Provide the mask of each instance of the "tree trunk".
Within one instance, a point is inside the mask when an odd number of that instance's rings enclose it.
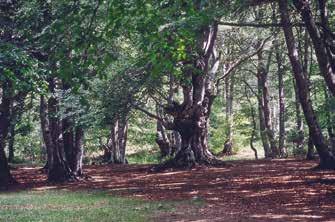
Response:
[[[261,93],[260,81],[258,81],[258,91],[259,95],[258,104],[259,124],[260,134],[263,147],[264,151],[265,158],[269,158],[271,157],[271,153],[270,146],[267,135],[266,130],[265,120],[263,108],[263,101]]]
[[[278,156],[277,148],[273,130],[272,131],[271,122],[271,117],[269,101],[270,95],[269,97],[268,80],[268,71],[266,67],[265,66],[263,59],[263,52],[262,50],[257,54],[258,58],[258,66],[257,73],[258,85],[258,89],[260,100],[260,105],[259,107],[261,115],[260,116],[261,133],[263,143],[266,152],[265,153],[265,158],[270,157],[274,158]],[[268,141],[270,145],[270,149],[267,148],[268,144],[266,144],[266,140]],[[266,137],[267,139],[264,138]]]
[[[315,52],[321,73],[329,89],[333,96],[335,96],[335,71],[332,66],[331,61],[327,54],[327,49],[326,45],[316,24],[311,11],[309,2],[305,0],[294,0],[293,2],[295,6],[299,12],[305,24],[311,38],[313,46],[314,46]]]
[[[8,148],[8,162],[10,162],[10,163],[14,161],[14,149],[15,133],[15,123],[12,122],[10,125],[9,130]]]
[[[110,153],[110,158],[109,162],[115,164],[123,164],[127,163],[127,161],[125,157],[126,146],[127,140],[128,122],[126,118],[125,117],[117,120],[114,123],[111,127],[111,131],[109,139],[107,146]]]
[[[283,25],[284,32],[289,56],[299,95],[299,99],[308,125],[312,136],[313,142],[315,146],[320,157],[320,163],[319,167],[325,169],[335,169],[335,159],[333,155],[329,152],[329,148],[326,143],[313,108],[312,103],[310,99],[309,92],[308,81],[302,67],[301,63],[299,59],[299,55],[298,51],[296,47],[296,43],[292,29],[288,8],[288,4],[286,0],[280,0],[279,3],[281,21]]]
[[[173,167],[191,167],[197,164],[217,164],[220,162],[213,156],[208,147],[208,120],[214,98],[212,91],[213,76],[216,72],[217,66],[219,61],[214,48],[217,35],[218,27],[217,23],[205,28],[199,32],[198,46],[199,52],[199,56],[196,61],[194,61],[192,68],[185,68],[184,73],[185,78],[187,78],[191,84],[181,83],[183,90],[183,103],[174,102],[165,107],[165,112],[173,117],[173,122],[165,125],[169,130],[174,130],[178,131],[181,137],[181,148],[172,160],[167,162],[165,165]]]
[[[74,151],[73,149],[74,156],[72,166],[72,172],[77,176],[81,176],[83,175],[83,171],[82,167],[83,163],[84,147],[84,131],[82,127],[78,126],[76,127],[75,128],[75,136]]]
[[[226,91],[226,112],[227,132],[227,138],[224,144],[224,148],[222,152],[222,155],[232,155],[233,149],[233,97],[235,81],[234,75],[230,75],[232,76],[225,79],[226,85],[225,83]]]
[[[56,115],[58,108],[58,100],[53,94],[48,100],[48,102],[45,101],[44,96],[41,97],[40,112],[41,122],[41,126],[43,134],[44,141],[47,148],[48,164],[48,181],[53,182],[63,182],[75,179],[75,177],[69,166],[69,165],[65,158],[64,145],[62,139],[62,129],[61,122]],[[54,94],[55,88],[55,84],[54,80],[50,80],[49,85],[50,91]]]
[[[70,165],[72,170],[75,162],[75,144],[74,125],[72,120],[68,117],[62,120],[62,132],[63,140],[65,155],[67,161]]]
[[[327,110],[325,110],[326,114],[327,122],[327,129],[329,141],[329,144],[333,153],[334,155],[335,153],[335,135],[334,128],[335,118],[335,114],[332,114],[331,104],[330,97],[328,94],[329,93],[327,89],[325,89],[324,92],[325,99],[327,108]]]
[[[161,157],[163,158],[171,155],[172,153],[172,145],[169,139],[165,128],[164,127],[162,122],[158,120],[157,121],[157,126],[156,124],[157,129],[156,138],[156,142],[158,145],[160,149]],[[156,110],[157,116],[158,116],[162,118],[164,114],[162,112],[164,111],[159,107],[157,105]]]
[[[278,78],[278,86],[279,106],[279,145],[278,149],[279,151],[279,155],[284,158],[287,154],[287,152],[285,146],[285,139],[286,135],[285,130],[285,100],[284,81],[284,77],[285,71],[283,65],[283,58],[280,51],[279,42],[279,41],[276,35],[275,49],[276,55],[277,68]]]
[[[314,146],[312,137],[311,132],[309,132],[308,145],[308,149],[306,157],[307,160],[313,160],[315,159],[314,152]]]
[[[301,111],[301,105],[300,107],[298,88],[296,82],[294,82],[295,88],[295,98],[296,122],[296,126],[297,134],[295,139],[294,140],[294,141],[296,145],[296,150],[300,152],[301,151],[304,149],[304,124]]]
[[[12,91],[10,82],[6,81],[5,80],[2,84],[2,95],[0,107],[0,188],[6,187],[16,181],[13,178],[10,173],[10,170],[5,152],[6,139],[7,139],[10,123],[10,113],[11,95],[11,91]]]
[[[168,132],[161,120],[157,120],[157,122],[156,129],[157,127],[156,142],[160,149],[161,157],[163,158],[168,156],[172,156],[177,153],[180,149],[181,145],[181,141],[179,133],[176,131],[172,131]],[[168,104],[172,106],[174,98],[175,90],[175,79],[173,75],[174,74],[169,74],[169,79]],[[164,109],[162,109],[160,104],[156,106],[156,110],[157,116],[163,119],[167,116],[164,112]]]
[[[254,146],[254,141],[256,136],[257,128],[256,117],[255,110],[251,101],[249,97],[247,89],[245,89],[245,94],[248,102],[250,106],[250,113],[252,125],[252,128],[250,140],[250,147],[253,151],[255,155],[255,159],[258,160],[258,154],[257,150]]]

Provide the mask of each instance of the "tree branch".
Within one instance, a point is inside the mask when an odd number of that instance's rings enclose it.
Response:
[[[229,75],[230,75],[232,71],[234,71],[237,67],[250,58],[254,56],[261,51],[266,43],[271,37],[270,35],[269,37],[268,37],[262,41],[262,42],[255,52],[254,52],[239,59],[232,64],[228,69],[217,81],[220,81],[225,78]]]
[[[217,24],[226,26],[241,27],[245,27],[262,28],[280,27],[283,27],[283,24],[281,23],[262,23],[244,22],[239,22],[241,23],[233,22],[224,22],[222,21]],[[305,24],[303,23],[293,23],[290,25],[297,27],[305,27]]]
[[[167,122],[162,118],[157,115],[156,115],[145,109],[133,103],[134,104],[132,104],[134,108],[144,113],[148,116],[161,122],[165,128],[169,130],[173,130],[174,128],[174,124],[170,122]]]

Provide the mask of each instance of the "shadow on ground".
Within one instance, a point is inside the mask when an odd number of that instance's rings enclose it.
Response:
[[[166,213],[155,216],[154,220],[161,221],[261,221],[335,221],[335,171],[314,171],[310,168],[315,167],[315,162],[290,159],[284,160],[236,161],[231,163],[229,167],[213,168],[199,167],[191,170],[177,171],[170,171],[159,173],[150,173],[148,165],[135,165],[119,166],[115,165],[103,166],[85,166],[85,172],[90,178],[85,181],[55,185],[46,182],[46,176],[36,168],[20,168],[13,171],[15,177],[21,184],[15,189],[32,189],[36,190],[57,189],[67,189],[71,190],[86,189],[92,189],[107,190],[114,194],[129,196],[150,200],[181,200],[190,199],[203,200],[205,204],[197,206],[182,206],[172,213]]]

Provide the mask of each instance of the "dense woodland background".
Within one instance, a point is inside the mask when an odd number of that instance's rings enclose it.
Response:
[[[246,0],[242,1],[196,0],[162,1],[138,0],[65,0],[43,1],[0,0],[0,185],[4,186],[15,182],[10,173],[9,163],[27,163],[44,165],[49,181],[59,182],[82,177],[82,164],[124,163],[160,163],[155,169],[170,167],[191,167],[199,164],[212,165],[222,165],[229,156],[248,152],[247,158],[286,158],[292,156],[311,159],[320,158],[319,168],[335,170],[335,63],[334,2],[325,0],[312,1],[302,0]]]

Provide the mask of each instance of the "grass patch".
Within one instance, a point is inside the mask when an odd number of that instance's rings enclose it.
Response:
[[[142,150],[142,151],[137,152],[126,156],[127,159],[130,164],[156,164],[160,162],[160,153],[157,151]]]
[[[0,221],[9,222],[40,222],[44,221],[53,222],[83,222],[88,221],[109,222],[113,221],[118,222],[142,222],[150,221],[151,216],[157,212],[162,211],[171,211],[175,208],[173,203],[150,202],[125,198],[115,197],[103,192],[83,191],[79,192],[59,191],[45,191],[41,192],[33,191],[23,191],[25,192],[7,193],[0,193]]]

